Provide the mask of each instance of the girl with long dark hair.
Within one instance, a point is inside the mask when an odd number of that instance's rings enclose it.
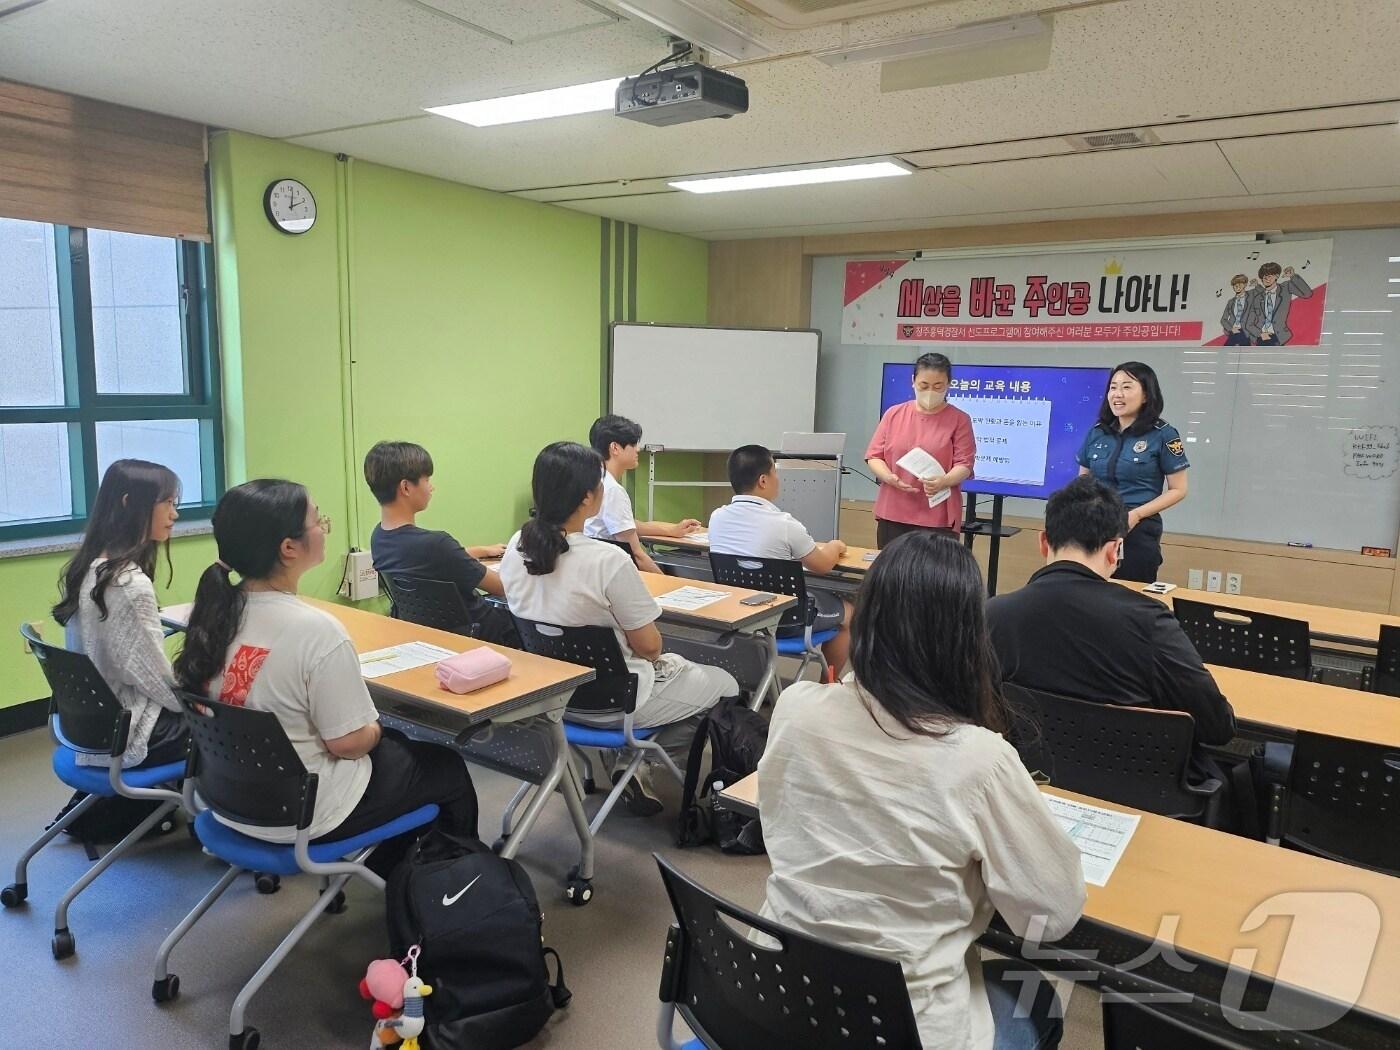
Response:
[[[456,835],[476,836],[477,800],[463,759],[452,750],[408,739],[392,730],[381,730],[351,639],[337,620],[296,597],[301,576],[324,560],[329,519],[323,517],[303,486],[286,480],[260,479],[229,489],[214,511],[213,526],[219,557],[201,577],[187,628],[184,647],[173,665],[180,687],[222,702],[274,713],[308,771],[320,777],[310,834],[314,840],[334,841],[360,834],[427,803],[438,803],[442,828]],[[382,874],[389,870],[417,834],[383,843],[369,864]],[[262,828],[230,824],[242,833],[276,843],[295,840],[295,828]]]
[[[1162,559],[1161,546],[1163,527],[1160,513],[1186,498],[1189,463],[1179,431],[1161,418],[1165,403],[1155,370],[1141,362],[1124,362],[1112,371],[1096,424],[1089,432],[1077,456],[1081,475],[1089,474],[1118,491],[1129,514],[1123,556],[1114,578],[1147,583],[1155,582]]]
[[[903,967],[924,1046],[950,1050],[1036,1050],[1058,1046],[1061,1030],[1049,982],[1041,982],[1029,1010],[1016,1010],[1021,985],[998,964],[980,962],[975,943],[997,911],[1018,936],[1062,937],[1081,915],[1086,893],[1077,849],[1053,819],[1014,749],[1001,735],[1009,726],[984,617],[984,583],[971,553],[950,536],[917,532],[901,535],[885,548],[862,584],[852,625],[851,673],[834,685],[800,682],[783,691],[773,714],[766,751],[758,766],[760,811],[771,868],[763,914],[799,930],[894,959]]]
[[[66,647],[87,654],[124,708],[133,714],[123,767],[180,761],[186,751],[186,733],[179,703],[173,692],[172,668],[166,653],[154,583],[158,547],[165,545],[167,573],[170,569],[168,541],[178,515],[179,479],[168,467],[142,460],[124,459],[113,462],[103,476],[80,546],[65,567],[59,579],[60,600],[51,613],[66,629]],[[81,755],[82,764],[108,764],[108,757]]]
[[[573,442],[557,442],[541,450],[534,464],[532,484],[536,513],[510,541],[499,570],[511,611],[519,617],[565,627],[601,626],[615,629],[626,664],[639,680],[634,722],[636,728],[665,727],[655,739],[678,761],[688,749],[695,717],[725,697],[737,697],[741,691],[733,677],[723,669],[694,663],[663,650],[662,637],[654,622],[662,612],[627,553],[611,543],[584,535],[584,522],[598,513],[603,501],[602,460],[597,451]],[[625,798],[634,813],[655,813],[661,805],[634,779]],[[598,724],[615,728],[621,716],[602,715],[593,720]],[[585,712],[570,717],[589,721]]]

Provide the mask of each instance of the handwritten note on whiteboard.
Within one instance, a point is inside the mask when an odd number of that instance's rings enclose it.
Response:
[[[1347,476],[1373,480],[1381,480],[1394,476],[1400,468],[1400,427],[1380,425],[1353,429],[1348,433],[1344,454],[1344,472]]]

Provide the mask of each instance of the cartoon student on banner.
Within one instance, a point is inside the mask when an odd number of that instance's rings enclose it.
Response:
[[[1236,274],[1230,281],[1234,294],[1226,303],[1219,322],[1226,336],[1225,346],[1285,346],[1293,336],[1288,321],[1291,300],[1312,298],[1312,287],[1290,267],[1282,267],[1276,262],[1267,262],[1258,269],[1258,281],[1249,281],[1244,274]]]

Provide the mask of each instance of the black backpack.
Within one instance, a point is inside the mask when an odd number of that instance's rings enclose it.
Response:
[[[683,847],[715,842],[724,853],[753,855],[765,853],[759,820],[719,809],[717,791],[754,772],[766,746],[768,726],[763,717],[748,708],[740,697],[722,700],[703,717],[694,737],[688,759],[680,809],[676,845]],[[703,751],[707,741],[711,748],[711,765],[708,773],[700,774]]]
[[[63,832],[82,843],[90,861],[98,860],[97,845],[117,844],[164,803],[159,799],[135,799],[122,796],[100,797],[91,807],[65,828]],[[150,838],[167,834],[175,828],[175,818],[173,812],[148,831],[145,837]],[[87,792],[77,791],[48,825],[50,827],[88,797]]]
[[[404,957],[412,944],[420,945],[418,972],[434,991],[424,1001],[425,1020],[424,1045],[432,1050],[508,1050],[532,1040],[556,1008],[565,1006],[572,995],[564,984],[562,964],[556,952],[543,946],[541,912],[530,878],[518,861],[502,859],[477,839],[459,839],[436,829],[423,837],[391,874],[386,887],[386,907],[391,957]],[[550,984],[546,955],[554,955],[559,979]]]

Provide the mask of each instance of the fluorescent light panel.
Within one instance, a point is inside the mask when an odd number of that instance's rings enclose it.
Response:
[[[491,126],[614,109],[616,89],[623,77],[601,81],[437,107],[427,107],[426,111],[479,127]]]
[[[892,60],[952,51],[1044,36],[1051,32],[1051,22],[1033,15],[969,25],[917,36],[814,51],[811,56],[831,66]]]
[[[912,168],[900,162],[889,159],[871,162],[799,168],[734,175],[675,180],[667,183],[670,187],[694,193],[708,193],[850,181],[908,175],[912,173]]]

